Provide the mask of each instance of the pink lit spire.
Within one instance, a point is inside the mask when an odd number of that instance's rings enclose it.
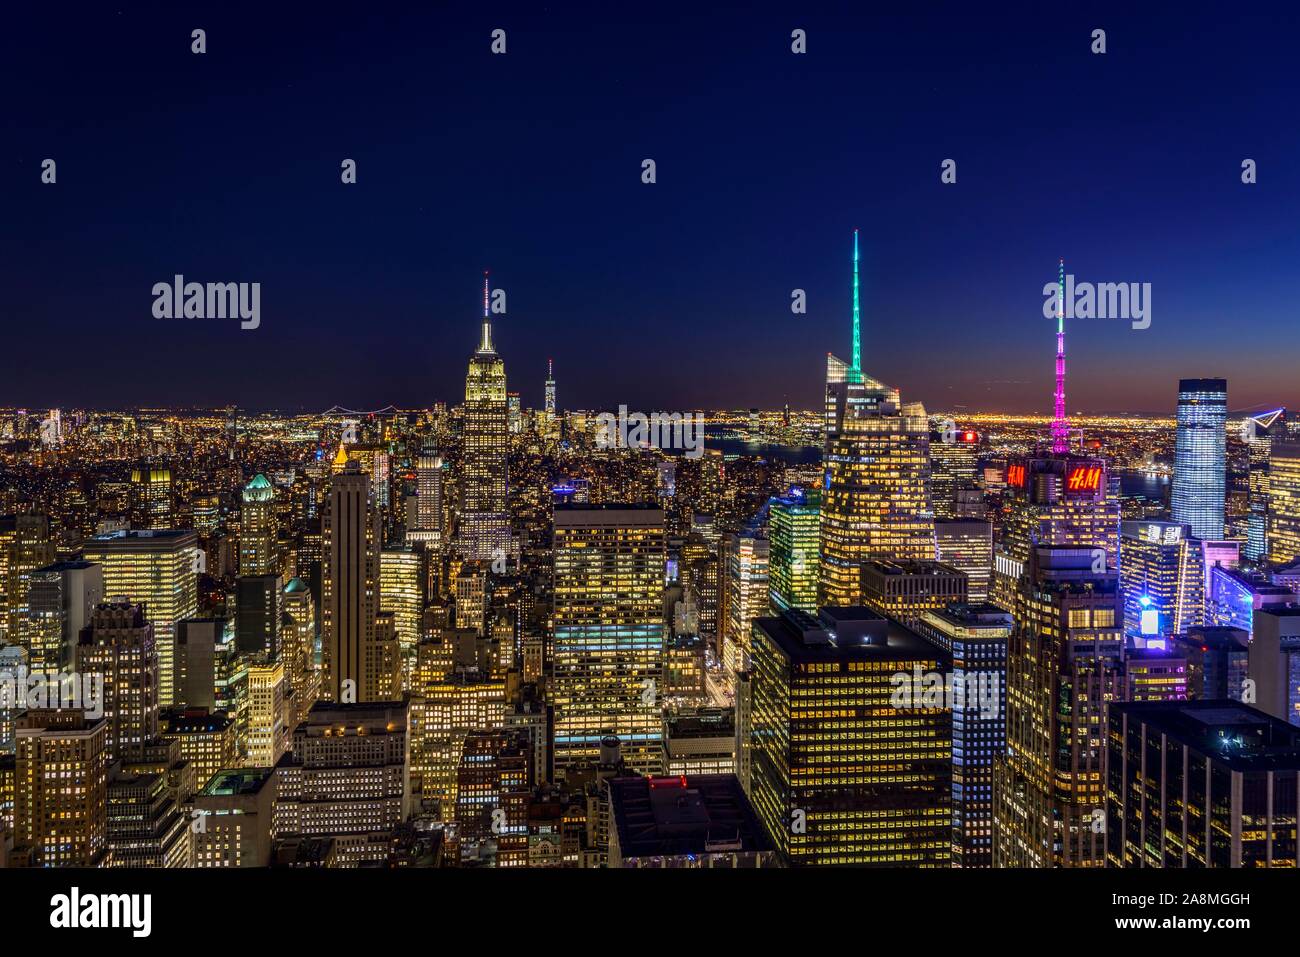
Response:
[[[1053,454],[1066,454],[1069,450],[1069,423],[1066,417],[1065,396],[1065,374],[1064,299],[1064,262],[1062,257],[1059,266],[1057,308],[1058,329],[1057,334],[1056,369],[1054,408],[1054,415],[1051,427],[1052,450]]]

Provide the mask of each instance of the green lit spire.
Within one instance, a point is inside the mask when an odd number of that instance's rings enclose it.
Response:
[[[859,262],[858,231],[855,227],[854,233],[853,268],[853,333],[851,375],[851,381],[861,381],[861,344],[860,321],[859,286]]]

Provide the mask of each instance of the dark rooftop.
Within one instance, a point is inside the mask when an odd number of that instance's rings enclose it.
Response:
[[[753,626],[764,633],[791,662],[863,660],[950,660],[948,655],[910,629],[863,606],[822,608],[818,619],[798,609],[787,610],[778,618],[756,618]]]
[[[1127,714],[1131,720],[1138,720],[1235,770],[1258,771],[1300,769],[1300,729],[1253,707],[1227,699],[1206,699],[1193,701],[1112,703],[1111,714]]]
[[[734,774],[653,778],[623,778],[610,781],[610,798],[622,857],[685,856],[729,851],[768,852],[774,850]]]

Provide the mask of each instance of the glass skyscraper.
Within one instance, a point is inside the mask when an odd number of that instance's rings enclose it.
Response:
[[[1184,379],[1179,382],[1174,476],[1172,490],[1172,520],[1190,525],[1193,537],[1200,539],[1221,539],[1224,534],[1227,388],[1225,379]]]

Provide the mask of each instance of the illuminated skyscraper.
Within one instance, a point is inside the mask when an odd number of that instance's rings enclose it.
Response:
[[[769,515],[769,605],[773,614],[778,614],[792,606],[811,613],[816,612],[819,570],[820,534],[820,495],[817,491],[807,492],[796,486],[784,497],[772,500]]]
[[[899,391],[863,374],[861,367],[857,234],[855,230],[853,281],[853,363],[846,364],[832,356],[828,360],[825,486],[821,511],[821,600],[828,605],[853,606],[861,603],[860,566],[869,559],[934,559],[934,517],[930,501],[929,423],[923,404],[901,402]]]
[[[110,601],[123,598],[144,607],[144,613],[152,626],[159,659],[160,679],[159,704],[165,708],[175,703],[175,652],[177,628],[180,621],[195,617],[198,611],[197,575],[199,548],[197,537],[193,530],[159,530],[120,531],[93,536],[85,542],[84,560],[100,565],[103,571],[104,594]]]
[[[369,479],[354,460],[332,478],[324,524],[324,550],[322,576],[322,697],[342,704],[378,700],[377,676],[365,672],[370,647],[376,640],[380,562],[380,540],[379,513],[371,496]]]
[[[1208,540],[1222,539],[1225,532],[1224,518],[1225,506],[1227,386],[1225,379],[1185,379],[1179,381],[1175,458],[1171,503],[1173,521],[1190,525],[1193,537]]]
[[[1285,408],[1248,417],[1243,434],[1248,456],[1248,507],[1247,540],[1242,552],[1243,556],[1250,561],[1259,563],[1267,561],[1269,556],[1268,535],[1269,476],[1272,444],[1285,434],[1287,419]]]
[[[1181,868],[1298,867],[1295,821],[1297,782],[1300,777],[1300,729],[1239,702],[1205,701],[1113,704],[1110,708],[1105,743],[1108,749],[1106,839],[1106,858],[1109,867]]]
[[[422,448],[417,463],[416,523],[414,528],[407,531],[407,540],[424,542],[435,547],[441,544],[444,520],[443,503],[443,488],[444,462],[433,446],[427,444]]]
[[[662,755],[661,691],[666,627],[663,594],[666,567],[665,516],[661,509],[647,505],[567,505],[554,508],[553,702],[555,709],[555,772],[562,777],[573,763],[596,759],[602,737],[614,733],[620,738],[627,763],[641,773],[658,773]]]
[[[1300,442],[1279,440],[1271,443],[1268,500],[1268,561],[1276,565],[1287,564],[1300,557]]]
[[[461,481],[462,506],[458,534],[461,554],[467,558],[491,560],[498,551],[508,551],[510,546],[510,527],[507,501],[509,436],[506,378],[503,360],[497,355],[492,339],[487,273],[484,278],[484,309],[479,347],[470,360],[466,379],[464,441]]]
[[[1115,570],[1095,570],[1093,549],[1035,547],[1016,595],[1015,630],[1010,641],[1007,669],[1007,757],[994,767],[994,864],[998,867],[1103,867],[1105,837],[1097,816],[1104,813],[1105,779],[1105,713],[1108,702],[1122,700],[1125,686],[1121,594]]]
[[[993,604],[1012,609],[1033,549],[1043,546],[1093,549],[1093,563],[1098,571],[1118,568],[1120,508],[1119,477],[1110,475],[1104,459],[1066,454],[1013,460],[1007,467],[1006,515],[996,547],[992,596]]]
[[[426,597],[426,559],[424,553],[407,548],[382,550],[380,559],[379,611],[393,614],[396,638],[404,649],[413,649],[420,639],[422,632],[421,624]]]
[[[749,797],[770,839],[789,866],[950,867],[952,858],[951,751],[952,715],[947,706],[895,701],[896,675],[936,674],[941,682],[951,669],[950,657],[911,631],[862,608],[826,608],[818,620],[797,609],[754,621],[750,705],[738,732],[749,741]]]
[[[968,579],[968,599],[973,605],[988,601],[993,570],[993,524],[986,520],[970,518],[954,518],[950,519],[936,519],[935,527],[937,560],[962,571]]]
[[[143,465],[132,471],[130,488],[131,522],[133,528],[140,530],[158,530],[172,528],[174,524],[172,500],[172,478],[169,468]]]
[[[242,489],[241,496],[239,547],[239,576],[252,576],[278,574],[280,570],[277,558],[277,526],[274,489],[264,475],[259,474]]]
[[[753,620],[767,612],[769,605],[769,540],[756,531],[747,531],[726,537],[723,555],[725,562],[725,615],[722,660],[730,673],[744,669],[749,650]]]
[[[94,609],[104,599],[103,572],[100,566],[84,561],[54,563],[33,571],[30,577],[28,619],[28,640],[32,670],[70,670],[79,634],[89,622]]]
[[[281,598],[281,628],[278,660],[285,666],[286,688],[293,704],[293,723],[303,720],[310,708],[320,696],[320,673],[316,664],[316,629],[315,606],[310,588],[301,578],[293,578],[285,585]]]
[[[159,664],[153,628],[140,605],[125,603],[102,603],[94,610],[89,625],[81,631],[76,651],[76,670],[83,675],[103,675],[103,715],[107,723],[105,746],[111,761],[131,762],[144,756],[146,746],[157,739],[159,730]]]
[[[0,641],[26,644],[25,628],[27,624],[30,577],[34,570],[50,564],[55,560],[56,549],[50,534],[49,522],[46,516],[40,514],[0,515]]]
[[[555,415],[557,411],[556,402],[556,384],[553,372],[553,360],[548,358],[548,372],[545,384],[545,410],[548,415]]]
[[[112,862],[107,839],[107,789],[109,764],[106,720],[88,718],[79,710],[32,710],[19,720],[16,743],[15,806],[15,845],[31,848],[39,867],[100,867]]]
[[[977,478],[980,449],[980,436],[976,431],[948,429],[942,432],[931,432],[930,439],[932,498],[934,513],[937,518],[951,519],[957,517],[957,492],[978,489]]]
[[[1006,756],[1006,673],[1008,644],[1013,628],[1012,614],[989,604],[968,604],[922,613],[915,631],[952,657],[953,685],[962,689],[962,702],[954,702],[952,734],[953,867],[988,868],[993,867],[993,785],[995,764]]]
[[[1120,578],[1124,596],[1124,627],[1126,636],[1133,638],[1180,634],[1204,622],[1204,571],[1200,543],[1191,539],[1188,527],[1178,522],[1147,521],[1122,521],[1120,545]]]

